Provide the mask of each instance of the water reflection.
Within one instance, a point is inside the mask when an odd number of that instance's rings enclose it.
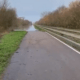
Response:
[[[29,28],[27,31],[37,31],[33,25],[30,27]]]

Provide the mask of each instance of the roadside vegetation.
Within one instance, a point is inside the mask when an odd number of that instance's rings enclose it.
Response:
[[[38,31],[43,31],[44,33],[45,30],[35,25],[34,24],[35,29],[40,30]]]
[[[17,18],[17,25],[15,29],[21,29],[28,28],[31,24],[32,26],[32,22],[29,21],[24,19],[25,18]]]
[[[80,29],[80,1],[75,1],[71,3],[70,3],[69,7],[62,6],[60,7],[56,10],[55,11],[44,14],[44,15],[40,20],[35,23],[39,25],[44,25],[56,27],[70,28],[73,29]]]
[[[1,40],[0,41],[0,75],[2,73],[5,68],[5,67],[7,64],[12,54],[13,53],[17,50],[20,43],[23,37],[25,36],[26,32],[27,31],[14,31],[16,32],[11,32],[3,36]]]
[[[31,22],[27,20],[26,20],[22,17],[18,18],[16,13],[16,9],[14,8],[9,7],[8,0],[1,0],[0,3],[0,38],[2,35],[2,33],[13,31],[14,29],[23,27],[25,27],[23,26],[28,27],[29,24],[31,24]]]

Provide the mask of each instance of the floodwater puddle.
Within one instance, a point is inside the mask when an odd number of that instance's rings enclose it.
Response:
[[[35,29],[35,27],[33,25],[30,27],[29,28],[27,31],[37,31],[37,29]]]

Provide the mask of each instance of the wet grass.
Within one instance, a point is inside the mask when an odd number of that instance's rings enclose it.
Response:
[[[45,30],[39,27],[34,25],[34,26],[37,30],[45,32]]]
[[[1,74],[4,70],[7,65],[12,54],[13,53],[17,50],[21,41],[27,32],[25,31],[13,31],[15,32],[11,32],[5,35],[1,38],[0,47],[0,76]]]

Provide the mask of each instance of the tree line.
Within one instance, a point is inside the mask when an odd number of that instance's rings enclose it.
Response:
[[[0,2],[0,33],[4,32],[5,31],[10,31],[20,26],[26,26],[30,24],[31,24],[31,22],[27,20],[21,19],[23,18],[18,18],[16,13],[16,9],[12,8],[8,6],[8,1],[7,0],[3,0],[1,1]]]
[[[80,1],[73,1],[75,2],[71,2],[69,5],[69,7],[62,6],[60,7],[56,10],[52,12],[46,13],[40,20],[36,22],[36,24],[43,25],[51,26],[56,27],[61,27],[75,29],[80,29]]]

